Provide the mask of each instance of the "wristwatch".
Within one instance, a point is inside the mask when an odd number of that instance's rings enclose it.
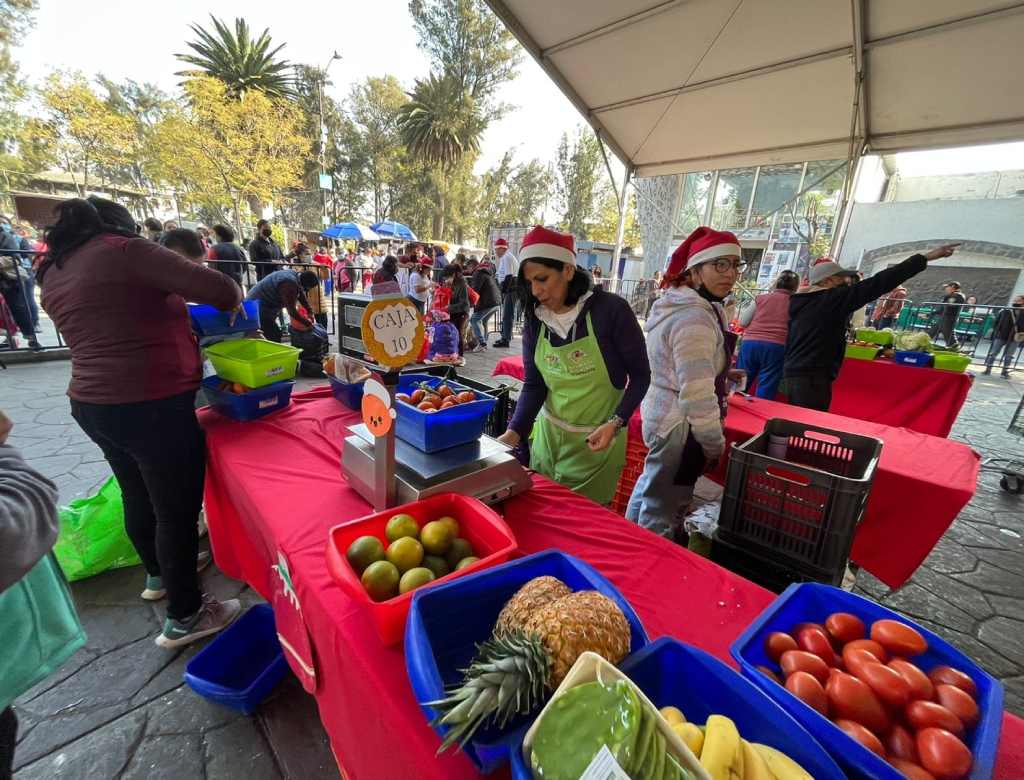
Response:
[[[607,421],[607,423],[611,423],[615,425],[617,432],[623,428],[625,424],[625,422],[621,417],[614,413]]]

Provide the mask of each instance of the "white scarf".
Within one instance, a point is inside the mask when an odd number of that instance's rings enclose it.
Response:
[[[538,306],[535,310],[536,317],[562,339],[567,339],[574,324],[580,313],[585,302],[593,293],[589,291],[582,296],[572,308],[558,315],[545,305]]]

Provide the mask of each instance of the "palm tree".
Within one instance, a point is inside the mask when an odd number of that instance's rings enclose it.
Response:
[[[466,156],[479,151],[481,139],[486,123],[473,99],[453,77],[431,74],[426,80],[417,80],[409,102],[403,105],[399,112],[398,123],[403,140],[412,155],[435,169],[438,180],[438,190],[433,226],[434,237],[443,237],[445,214],[445,199],[448,175]]]
[[[257,39],[253,39],[246,21],[236,17],[234,32],[222,21],[211,15],[213,33],[196,24],[189,25],[199,39],[186,43],[196,54],[176,54],[177,58],[224,82],[233,96],[239,96],[251,89],[257,89],[273,97],[289,97],[293,95],[292,63],[274,58],[285,44],[270,50],[271,42],[268,29],[264,30]],[[196,71],[182,71],[175,75],[184,76],[193,75]]]

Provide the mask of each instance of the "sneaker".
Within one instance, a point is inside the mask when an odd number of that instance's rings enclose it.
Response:
[[[991,375],[992,367],[987,365],[983,372],[984,375]]]
[[[510,348],[510,342],[499,341],[491,345],[495,348]]]
[[[147,575],[143,592],[140,595],[143,600],[152,601],[159,601],[166,597],[166,590],[163,586],[162,581],[162,577]],[[206,551],[201,551],[197,557],[197,573],[202,571],[211,563],[212,559],[211,554]]]
[[[34,352],[40,352],[44,350],[44,347],[35,339],[29,339],[28,344],[29,348]]]
[[[166,619],[162,633],[155,638],[155,645],[166,648],[176,648],[181,647],[218,632],[232,623],[242,611],[241,603],[237,598],[221,602],[209,594],[204,594],[202,607],[194,616],[183,620]]]
[[[1001,375],[1003,378],[1010,379],[1011,377],[1010,372],[1006,370],[1001,371]]]
[[[487,350],[487,346],[482,344],[478,344],[477,346],[473,347],[470,351],[473,353],[479,353],[483,352]]]

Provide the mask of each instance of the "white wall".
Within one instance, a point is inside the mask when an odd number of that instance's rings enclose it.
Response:
[[[974,240],[1024,247],[1024,198],[1002,198],[1004,199],[936,200],[907,202],[859,203],[854,206],[839,262],[855,268],[863,253],[892,244],[916,241],[936,241]],[[952,260],[937,261],[936,266],[1010,268],[1022,268],[1021,260],[959,252]],[[1015,287],[1015,294],[1024,293],[1024,272]],[[863,270],[870,273],[878,269],[867,265]]]
[[[903,202],[937,199],[981,199],[1021,197],[1016,194],[1024,189],[1024,170],[1009,170],[950,175],[940,175],[909,177],[897,176],[892,179],[886,196],[886,201]]]
[[[855,265],[862,252],[895,243],[936,239],[971,239],[1024,247],[1024,198],[991,200],[921,201],[902,203],[859,203],[854,206],[840,259],[843,264]]]

